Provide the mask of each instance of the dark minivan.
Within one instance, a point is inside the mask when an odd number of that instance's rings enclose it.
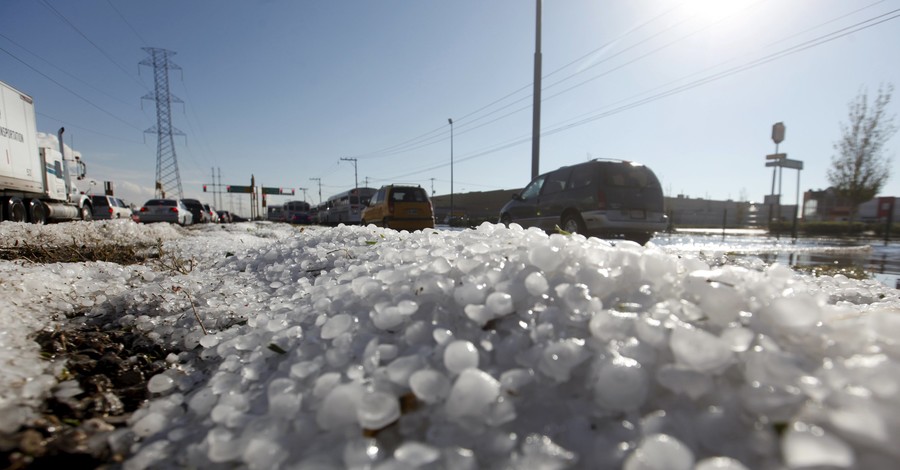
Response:
[[[500,210],[500,222],[505,224],[516,223],[524,227],[538,227],[548,232],[552,232],[559,228],[565,231],[608,238],[624,238],[644,244],[651,239],[654,233],[666,229],[668,221],[664,211],[664,200],[661,186],[655,174],[646,166],[629,161],[596,159],[584,163],[563,167],[537,177]]]

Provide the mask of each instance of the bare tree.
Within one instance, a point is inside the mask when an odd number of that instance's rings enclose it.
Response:
[[[885,145],[897,130],[893,120],[895,116],[887,114],[887,107],[892,97],[893,85],[879,86],[878,94],[873,103],[869,103],[867,90],[863,88],[855,100],[849,104],[848,123],[841,123],[842,139],[833,145],[837,153],[832,158],[832,165],[827,174],[828,180],[835,188],[840,196],[850,204],[849,221],[853,221],[859,205],[874,198],[890,177],[890,158],[884,155]]]

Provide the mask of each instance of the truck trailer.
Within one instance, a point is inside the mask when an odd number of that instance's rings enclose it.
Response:
[[[34,103],[32,97],[0,81],[0,210],[0,221],[29,222],[43,225],[49,221],[88,220],[92,219],[92,209],[89,197],[79,191],[75,183],[85,177],[86,169],[79,153],[66,146],[63,139],[64,128],[60,128],[56,135],[37,132]]]

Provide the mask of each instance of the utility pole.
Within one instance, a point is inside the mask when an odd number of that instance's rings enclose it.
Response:
[[[434,182],[435,178],[431,177],[433,178],[430,178],[431,182],[431,196],[434,197],[435,193],[434,186]]]
[[[321,185],[321,178],[317,177],[315,178],[308,178],[312,181],[317,181],[318,183],[318,193],[319,202],[320,206],[322,202]]]
[[[542,65],[541,42],[541,18],[542,0],[536,0],[536,38],[534,58],[533,110],[532,149],[532,159],[531,178],[533,179],[537,177],[539,173],[540,145],[541,98],[541,77]]]
[[[339,159],[342,161],[348,161],[352,162],[354,166],[355,188],[357,191],[357,196],[358,194],[358,187],[357,166],[357,158],[343,158],[343,157]]]
[[[306,202],[306,196],[307,188],[301,187],[297,189],[301,190],[303,193],[303,201]]]
[[[221,168],[219,167],[217,168],[218,172],[218,183],[216,187],[216,192],[218,195],[219,200],[218,201],[218,207],[224,209],[224,200],[222,195],[221,186],[222,188],[221,179]]]

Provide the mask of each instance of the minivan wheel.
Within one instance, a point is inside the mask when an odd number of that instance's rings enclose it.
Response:
[[[585,224],[579,215],[574,213],[567,213],[563,215],[561,222],[561,228],[565,231],[571,233],[581,233],[583,234],[586,230]]]
[[[510,215],[508,214],[503,214],[500,219],[500,223],[508,227],[512,223],[512,219]]]

